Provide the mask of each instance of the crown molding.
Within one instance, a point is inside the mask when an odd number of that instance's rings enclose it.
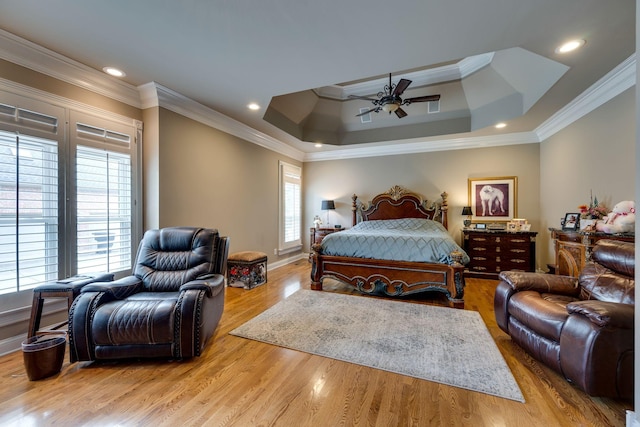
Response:
[[[25,67],[65,82],[138,108],[140,108],[140,102],[136,87],[128,84],[87,66],[8,32],[0,29],[0,58],[21,66]]]
[[[314,153],[307,153],[304,159],[305,162],[348,159],[419,153],[490,147],[536,143],[541,142],[533,131],[500,135],[491,135],[476,137],[464,137],[426,141],[418,139],[410,140],[388,141],[383,145],[350,148]]]
[[[155,82],[151,82],[138,87],[143,108],[147,108],[159,106],[222,131],[297,160],[302,161],[305,153],[244,124],[216,111],[178,93]]]
[[[421,139],[389,141],[385,145],[363,144],[356,147],[338,148],[322,152],[306,153],[156,83],[152,82],[136,87],[125,83],[75,61],[0,29],[0,58],[71,84],[138,108],[162,107],[250,142],[300,161],[318,161],[391,155],[541,142],[636,84],[636,58],[634,53],[610,72],[532,131],[495,136],[474,137],[428,140]],[[449,66],[406,74],[405,76],[422,85],[462,78],[488,65],[494,57],[492,53],[467,58]],[[377,92],[383,79],[377,81],[351,85],[370,93]],[[341,86],[328,86],[329,96],[348,96]],[[22,85],[2,80],[4,86],[25,89]],[[377,89],[361,89],[369,83]],[[33,89],[38,96],[43,96],[40,92]]]
[[[536,128],[534,132],[538,135],[540,141],[544,141],[553,135],[623,92],[636,84],[636,58],[635,53],[628,58],[600,79],[581,94],[565,106]]]

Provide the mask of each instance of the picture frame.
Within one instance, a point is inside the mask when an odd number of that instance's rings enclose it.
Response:
[[[486,229],[486,224],[484,223],[476,223],[475,225],[475,229]]]
[[[529,223],[525,223],[527,224],[522,224],[520,227],[520,231],[527,231],[527,232],[531,230],[531,224]]]
[[[472,222],[508,222],[517,217],[517,176],[503,176],[505,177],[468,178],[468,201],[473,211]]]
[[[574,231],[579,229],[579,225],[580,215],[579,213],[566,213],[562,225],[562,230],[574,230]]]
[[[511,222],[507,222],[507,231],[514,232],[519,231],[520,229],[520,224],[516,223],[517,222],[509,221]]]

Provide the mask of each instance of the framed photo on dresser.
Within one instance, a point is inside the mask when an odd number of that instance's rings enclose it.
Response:
[[[578,230],[580,214],[578,213],[566,213],[562,225],[562,229],[565,230]]]

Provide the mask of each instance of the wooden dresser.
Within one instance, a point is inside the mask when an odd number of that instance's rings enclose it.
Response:
[[[635,243],[635,233],[609,234],[601,232],[573,231],[550,228],[551,236],[555,244],[555,265],[552,266],[556,274],[578,277],[586,262],[589,260],[591,251],[596,242],[601,239],[607,239],[620,240]]]
[[[536,265],[535,249],[537,232],[529,231],[509,232],[501,230],[485,230],[463,229],[463,248],[471,259],[465,270],[465,275],[472,277],[478,277],[496,279],[501,271],[517,270],[522,271],[535,271]]]

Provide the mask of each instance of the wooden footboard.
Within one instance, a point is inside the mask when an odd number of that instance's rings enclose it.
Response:
[[[457,261],[451,265],[416,262],[396,261],[321,255],[318,245],[312,252],[311,289],[322,290],[322,282],[324,278],[330,277],[352,286],[362,293],[384,296],[402,296],[425,292],[437,291],[445,294],[449,300],[451,306],[457,308],[464,308],[464,278],[463,274],[464,266]]]

